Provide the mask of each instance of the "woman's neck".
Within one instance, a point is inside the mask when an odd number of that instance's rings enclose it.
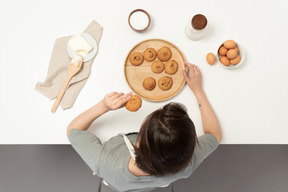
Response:
[[[149,176],[149,174],[140,169],[136,164],[135,160],[132,158],[130,158],[128,166],[128,170],[131,171],[129,172],[138,177],[143,176]]]

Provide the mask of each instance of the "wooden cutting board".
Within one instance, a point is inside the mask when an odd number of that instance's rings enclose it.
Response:
[[[128,84],[134,93],[140,96],[144,99],[150,101],[163,101],[168,99],[174,96],[181,90],[185,83],[185,81],[182,72],[184,68],[184,63],[185,59],[182,52],[174,45],[166,40],[158,39],[151,39],[140,42],[131,49],[126,58],[124,66],[124,72],[126,80]],[[178,62],[179,68],[177,72],[173,75],[169,75],[164,71],[159,74],[153,73],[151,69],[151,65],[153,62],[149,62],[145,61],[141,65],[137,66],[132,65],[129,60],[130,54],[134,52],[138,52],[143,55],[144,51],[148,48],[153,48],[157,51],[159,49],[164,46],[166,46],[170,48],[172,52],[172,56],[170,60],[174,60]],[[173,80],[173,85],[170,90],[165,91],[161,90],[158,86],[158,80],[164,76],[170,76]],[[152,77],[155,79],[157,84],[154,90],[150,91],[144,89],[142,85],[145,78]],[[157,58],[153,61],[157,60],[159,58],[155,57]]]

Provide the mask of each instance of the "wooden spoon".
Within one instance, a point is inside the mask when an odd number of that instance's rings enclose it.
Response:
[[[83,61],[82,57],[79,55],[77,55],[73,57],[68,66],[68,73],[67,78],[61,90],[56,98],[56,99],[51,110],[52,113],[55,113],[62,99],[68,85],[73,76],[80,70],[82,65]]]

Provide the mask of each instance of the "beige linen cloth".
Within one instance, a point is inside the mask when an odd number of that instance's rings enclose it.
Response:
[[[64,83],[67,77],[68,73],[68,65],[71,59],[68,54],[67,49],[67,45],[69,40],[71,36],[66,36],[68,37],[64,37],[56,39],[50,60],[47,76],[45,82],[37,82],[35,89],[47,97],[51,100],[56,98]],[[63,110],[66,109],[71,108],[75,102],[80,92],[84,86],[90,75],[91,67],[95,57],[90,60],[82,64],[80,71],[72,78],[60,103]],[[93,36],[96,41],[98,45],[101,38],[103,29],[102,26],[95,21],[92,21],[89,25],[84,32],[89,34]]]

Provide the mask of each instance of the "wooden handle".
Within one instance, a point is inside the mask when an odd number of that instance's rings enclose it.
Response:
[[[64,84],[63,85],[63,86],[61,90],[57,96],[56,100],[55,101],[51,110],[52,113],[55,113],[61,101],[63,96],[70,81],[72,77],[73,76],[69,76],[69,74]]]

